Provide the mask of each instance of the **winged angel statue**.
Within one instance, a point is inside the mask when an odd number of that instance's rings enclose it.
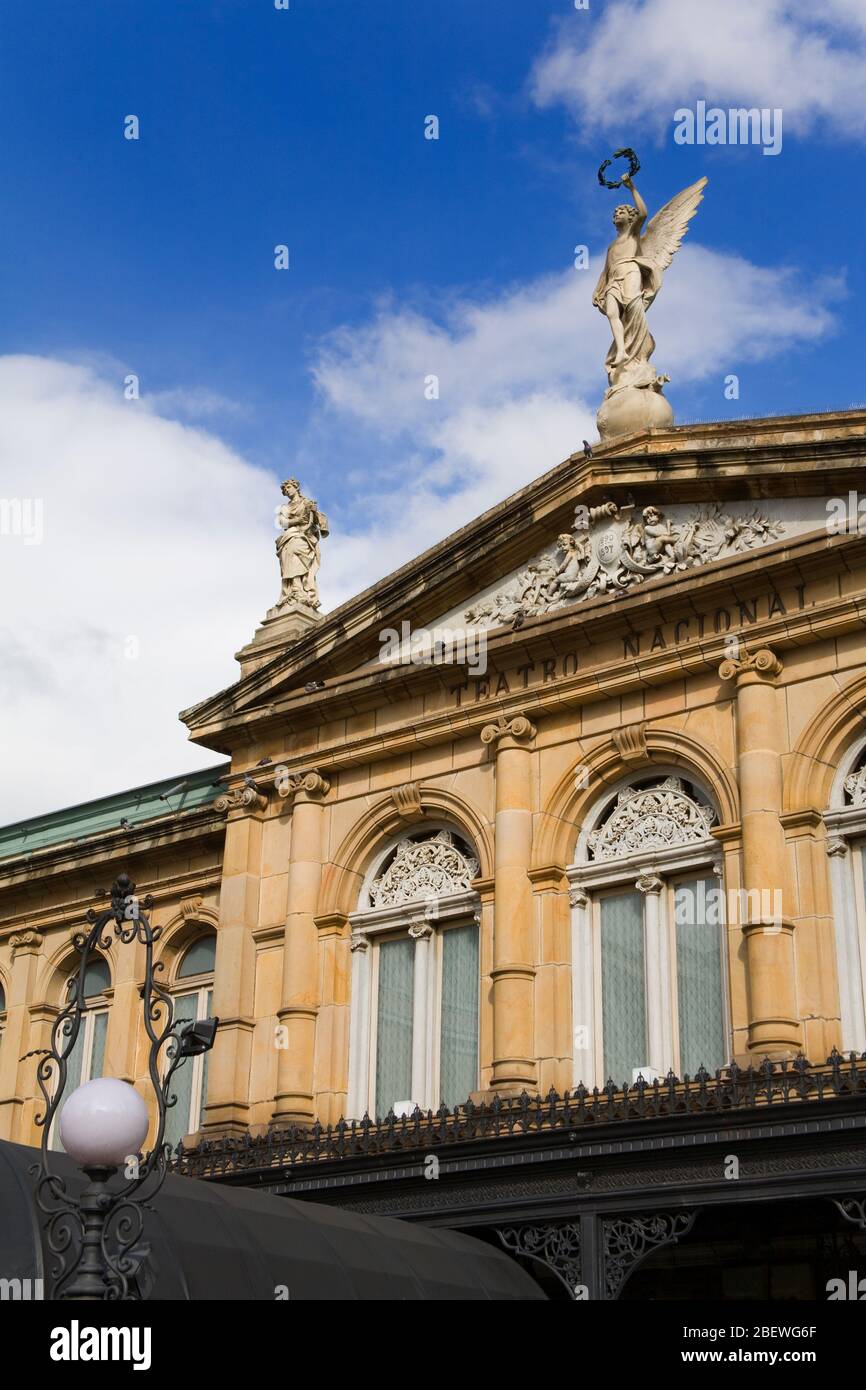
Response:
[[[637,429],[673,423],[673,414],[661,391],[669,376],[658,376],[650,361],[656,345],[647,323],[647,312],[661,289],[663,278],[702,199],[707,181],[704,177],[675,196],[647,223],[648,210],[630,175],[625,175],[620,182],[631,191],[635,205],[621,204],[614,210],[613,221],[618,235],[608,249],[603,270],[593,296],[593,304],[608,318],[614,338],[605,361],[609,384],[598,418],[601,438]]]

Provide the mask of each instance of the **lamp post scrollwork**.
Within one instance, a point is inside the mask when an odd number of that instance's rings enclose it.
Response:
[[[123,872],[110,887],[110,904],[99,912],[92,908],[86,913],[87,927],[72,937],[80,962],[69,984],[69,998],[52,1025],[49,1047],[26,1054],[39,1057],[37,1080],[46,1107],[36,1122],[42,1129],[40,1162],[34,1166],[37,1206],[43,1215],[47,1263],[47,1297],[59,1300],[132,1300],[148,1297],[154,1274],[148,1245],[142,1241],[145,1213],[165,1181],[171,1146],[165,1142],[166,1113],[178,1102],[172,1091],[173,1076],[184,1061],[212,1048],[219,1020],[175,1021],[173,998],[157,977],[165,965],[152,957],[163,928],[150,925],[151,897],[136,898],[134,882]],[[70,1156],[80,1164],[89,1182],[80,1194],[70,1192],[65,1177],[51,1171],[49,1146],[54,1123],[64,1103],[70,1057],[80,1035],[87,1008],[85,984],[89,964],[112,944],[112,936],[123,945],[142,944],[145,951],[145,974],[141,994],[144,1024],[149,1041],[148,1071],[156,1102],[157,1122],[153,1145],[144,1157],[139,1151],[149,1128],[147,1109],[140,1095],[124,1082],[105,1077],[74,1090],[61,1124],[63,1141]],[[112,1182],[123,1165],[124,1185]]]

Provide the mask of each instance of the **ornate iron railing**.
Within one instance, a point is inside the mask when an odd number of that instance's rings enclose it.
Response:
[[[268,1129],[264,1134],[206,1140],[193,1149],[177,1148],[173,1170],[189,1177],[214,1178],[244,1172],[294,1168],[316,1163],[439,1149],[456,1144],[635,1121],[707,1115],[816,1102],[830,1102],[846,1097],[866,1097],[866,1053],[843,1056],[834,1050],[825,1064],[812,1064],[803,1057],[741,1069],[734,1065],[711,1075],[702,1068],[694,1077],[681,1080],[671,1073],[665,1078],[618,1088],[611,1082],[603,1089],[580,1086],[572,1092],[494,1099],[488,1103],[420,1112],[398,1118],[392,1113],[382,1120],[341,1121],[333,1125]]]

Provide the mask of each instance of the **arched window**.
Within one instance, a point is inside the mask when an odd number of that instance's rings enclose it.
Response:
[[[54,1118],[51,1135],[51,1147],[62,1151],[59,1129],[59,1120],[63,1105],[75,1089],[89,1081],[101,1077],[104,1069],[109,1007],[108,993],[111,987],[111,979],[108,964],[102,957],[94,956],[89,959],[84,978],[84,996],[85,1010],[82,1014],[77,1038],[67,1060],[67,1071],[63,1102]],[[77,977],[77,969],[69,976],[64,1003],[68,1002],[69,994]],[[61,1037],[61,1046],[65,1045]]]
[[[575,865],[567,872],[571,884],[573,967],[574,1080],[589,1085],[632,1083],[639,1076],[694,1075],[702,1065],[710,1072],[728,1063],[730,1050],[726,966],[726,913],[718,844],[710,833],[716,815],[704,792],[681,777],[656,775],[632,781],[599,803],[580,835]]]
[[[7,1006],[5,992],[2,982],[0,980],[0,1045],[2,1045]]]
[[[404,835],[381,855],[363,888],[358,911],[351,915],[353,953],[349,1114],[359,1119],[365,1113],[382,1117],[393,1109],[397,1114],[462,1104],[478,1086],[480,966],[479,961],[479,903],[470,886],[479,869],[471,846],[456,832],[442,826]]]
[[[211,1012],[216,946],[216,937],[213,932],[199,937],[184,952],[175,971],[173,995],[175,1021],[196,1021],[209,1017]],[[185,1059],[174,1073],[171,1092],[177,1102],[167,1110],[165,1140],[175,1148],[184,1137],[197,1131],[201,1126],[206,1100],[209,1051],[194,1057]]]
[[[866,1052],[866,746],[860,744],[839,767],[831,796],[831,804],[824,817],[827,830],[827,845],[832,889],[840,998],[842,1047],[844,1051]]]

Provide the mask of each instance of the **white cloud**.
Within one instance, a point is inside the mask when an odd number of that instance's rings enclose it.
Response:
[[[0,498],[40,500],[44,517],[43,544],[27,545],[8,520],[0,541],[0,672],[0,821],[16,820],[219,760],[216,754],[189,745],[177,711],[232,682],[239,672],[232,654],[248,640],[278,591],[272,510],[279,496],[272,476],[251,466],[212,436],[125,401],[115,373],[106,378],[93,368],[33,356],[0,358]],[[139,642],[139,659],[126,657],[130,638]]]
[[[235,681],[234,651],[248,641],[278,592],[273,519],[279,482],[207,433],[124,398],[117,374],[92,365],[21,356],[0,359],[0,499],[42,500],[45,540],[28,546],[21,535],[0,534],[0,709],[0,822],[16,820],[213,762],[215,754],[190,746],[176,712]],[[320,396],[313,426],[347,466],[329,495],[310,469],[298,469],[304,486],[330,511],[337,492],[353,522],[350,535],[337,526],[323,548],[322,593],[326,611],[434,543],[595,437],[594,416],[603,391],[608,326],[589,301],[598,263],[588,272],[572,271],[489,297],[452,300],[439,320],[386,306],[357,330],[344,329],[323,344],[314,370]],[[672,375],[672,402],[689,382],[717,380],[720,409],[724,374],[821,338],[831,327],[832,286],[713,252],[693,243],[680,252],[652,315],[659,367]],[[424,378],[440,375],[440,400],[425,400]],[[127,658],[128,639],[138,640],[138,659]]]
[[[558,24],[553,41],[534,66],[530,90],[541,107],[563,102],[587,133],[602,131],[618,133],[644,120],[659,134],[670,124],[674,110],[702,98],[714,104],[783,108],[785,133],[806,133],[819,122],[851,136],[866,137],[866,11],[862,0],[826,0],[815,6],[800,0],[610,0],[589,24],[585,13]]]

